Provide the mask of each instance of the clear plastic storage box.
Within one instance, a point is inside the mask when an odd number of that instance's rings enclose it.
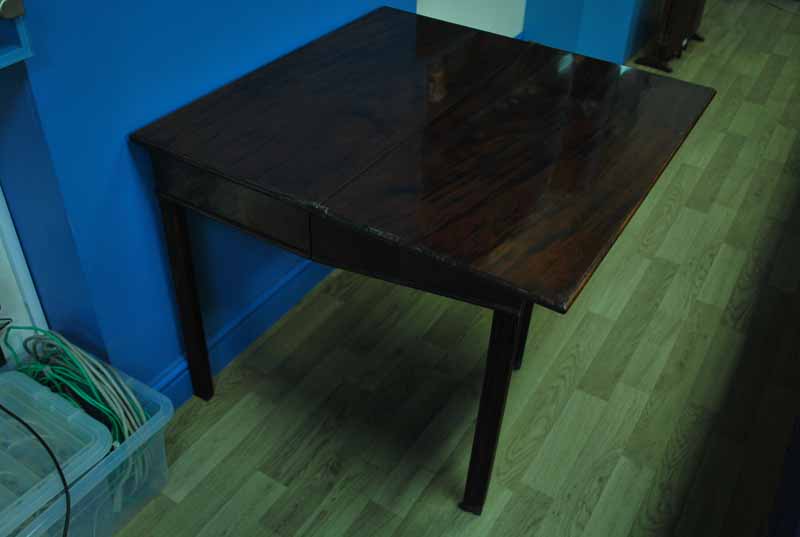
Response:
[[[15,372],[0,373],[0,403],[28,423],[48,444],[59,461],[68,482],[73,483],[103,458],[111,450],[112,438],[107,428],[62,398],[23,374]],[[32,434],[7,414],[0,412],[0,536],[7,536],[62,492],[63,486],[49,455]]]
[[[110,537],[130,520],[146,503],[160,492],[167,480],[167,468],[164,437],[165,428],[173,414],[172,404],[166,397],[139,382],[120,373],[138,398],[149,418],[145,425],[118,448],[100,460],[95,460],[86,473],[71,485],[72,510],[69,536],[74,537]],[[65,508],[63,497],[57,501],[31,506],[35,515],[9,534],[15,537],[61,537]],[[56,490],[56,494],[62,489],[59,481]],[[0,530],[0,537],[6,536]]]

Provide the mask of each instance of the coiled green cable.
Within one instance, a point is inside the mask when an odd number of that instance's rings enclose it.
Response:
[[[70,343],[58,333],[31,326],[13,326],[7,328],[3,341],[16,366],[17,370],[45,384],[72,404],[79,408],[88,406],[96,410],[106,421],[116,444],[121,443],[148,419],[146,414],[137,400],[115,372]],[[23,347],[35,361],[23,361],[10,343],[10,334],[15,331],[28,331],[36,334],[23,340]]]

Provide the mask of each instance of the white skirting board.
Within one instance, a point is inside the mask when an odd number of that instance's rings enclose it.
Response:
[[[34,325],[46,329],[47,324],[17,236],[16,231],[1,187],[0,190],[0,318],[10,317],[15,325]],[[20,353],[22,334],[13,334],[10,340],[14,348]],[[4,331],[0,337],[6,336]],[[7,350],[3,344],[3,350]]]
[[[417,13],[419,14],[511,37],[517,37],[523,30],[526,6],[526,0],[417,0]]]

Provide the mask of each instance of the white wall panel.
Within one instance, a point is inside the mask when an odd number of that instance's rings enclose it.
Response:
[[[418,0],[417,9],[419,14],[460,24],[512,37],[516,37],[522,32],[524,23],[526,0]]]

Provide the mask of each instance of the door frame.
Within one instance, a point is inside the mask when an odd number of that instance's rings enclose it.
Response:
[[[47,328],[47,322],[20,243],[3,191],[0,185],[0,256],[4,250],[10,265],[15,284],[27,313],[28,319],[21,319],[14,324],[26,324],[31,323],[40,328]],[[11,312],[6,310],[0,310],[0,318]]]

